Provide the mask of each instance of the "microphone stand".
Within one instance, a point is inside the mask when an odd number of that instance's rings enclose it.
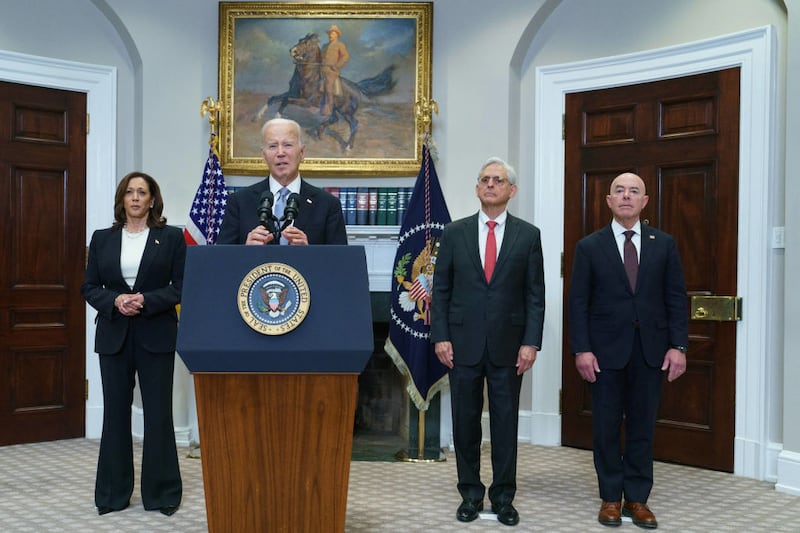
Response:
[[[259,223],[273,235],[273,240],[279,243],[281,229],[280,227],[279,220],[272,213],[270,209],[269,212],[261,213]]]
[[[273,243],[280,243],[280,239],[282,228],[280,227],[280,223],[278,218],[271,214],[270,217],[271,218],[269,227],[266,228],[272,233],[273,237]]]

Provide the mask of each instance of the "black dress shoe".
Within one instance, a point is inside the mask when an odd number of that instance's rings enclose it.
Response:
[[[174,514],[177,510],[179,506],[166,506],[168,507],[163,507],[158,510],[164,515],[169,516],[170,516]]]
[[[458,520],[462,522],[471,522],[478,518],[479,514],[483,509],[483,501],[465,499],[458,508],[456,515]]]
[[[497,516],[497,520],[507,526],[516,526],[519,522],[519,514],[512,504],[509,503],[498,506],[493,505],[492,510]]]
[[[129,506],[129,502],[122,507],[117,509],[105,506],[99,506],[97,507],[98,513],[100,516],[113,512],[118,511],[125,509]]]

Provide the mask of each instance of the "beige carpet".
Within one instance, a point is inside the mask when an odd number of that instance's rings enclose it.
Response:
[[[628,521],[614,531],[595,522],[598,503],[590,452],[568,448],[521,445],[518,469],[518,490],[515,504],[522,518],[515,530],[500,524],[489,513],[469,525],[455,521],[455,510],[460,501],[455,486],[455,466],[452,454],[442,463],[352,462],[346,525],[347,532],[391,532],[538,531],[555,532],[642,531]],[[129,509],[98,517],[92,500],[98,441],[76,439],[27,445],[0,447],[0,532],[114,532],[206,532],[205,509],[200,459],[188,458],[189,449],[179,449],[184,486],[183,504],[171,518],[142,509],[137,486]],[[659,521],[659,532],[800,532],[800,498],[776,492],[771,484],[711,471],[658,463],[656,467],[656,484],[649,503]],[[483,458],[486,480],[490,476],[487,446]],[[137,476],[141,448],[136,444]]]

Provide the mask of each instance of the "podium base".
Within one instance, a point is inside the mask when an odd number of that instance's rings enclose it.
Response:
[[[202,448],[202,462],[209,533],[250,531],[259,532],[321,531],[344,533],[353,426],[357,392],[357,374],[209,374],[197,373],[195,377]]]

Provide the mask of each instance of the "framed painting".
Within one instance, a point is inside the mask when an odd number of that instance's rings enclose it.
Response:
[[[261,128],[264,122],[278,116],[295,120],[301,125],[307,155],[300,171],[305,175],[366,175],[383,176],[416,175],[421,163],[421,135],[426,117],[416,112],[417,103],[430,101],[431,78],[432,3],[379,2],[375,3],[346,3],[220,2],[219,10],[219,98],[223,103],[219,131],[220,161],[226,173],[246,175],[263,175],[268,171],[261,155]]]

